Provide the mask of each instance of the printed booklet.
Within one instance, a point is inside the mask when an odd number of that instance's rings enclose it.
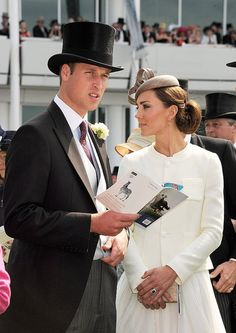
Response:
[[[97,196],[97,199],[107,208],[114,211],[129,213],[137,213],[141,215],[135,222],[144,227],[148,227],[155,221],[167,213],[187,198],[187,195],[181,192],[183,186],[172,183],[166,183],[162,185],[154,183],[151,179],[134,171],[119,180],[108,189]]]
[[[0,246],[2,246],[3,258],[4,262],[7,263],[8,261],[9,256],[13,240],[13,238],[9,237],[6,233],[3,225],[2,227],[1,225],[0,230]]]

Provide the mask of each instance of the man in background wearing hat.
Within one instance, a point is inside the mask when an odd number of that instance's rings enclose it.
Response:
[[[225,93],[213,93],[206,95],[206,102],[205,127],[206,135],[210,137],[226,139],[231,141],[236,149],[236,96],[231,94]]]
[[[96,195],[111,185],[111,174],[103,140],[96,138],[87,122],[83,119],[89,111],[97,108],[107,85],[110,72],[120,71],[123,67],[113,67],[112,62],[113,47],[115,32],[114,28],[104,24],[89,22],[73,22],[65,25],[63,36],[63,49],[61,54],[53,55],[48,62],[49,69],[60,77],[60,87],[58,93],[46,111],[21,127],[16,134],[7,155],[7,165],[4,195],[5,229],[8,235],[14,238],[8,268],[12,282],[12,299],[10,308],[0,319],[0,331],[11,333],[114,333],[116,324],[115,299],[117,277],[115,267],[122,258],[127,245],[127,236],[125,230],[137,218],[138,214],[124,214],[106,210],[96,199]]]
[[[44,17],[41,16],[37,18],[36,24],[33,28],[33,36],[36,37],[43,38],[47,38],[49,36],[49,32],[46,26],[45,25]]]
[[[9,18],[8,13],[4,12],[2,14],[2,20],[1,24],[0,35],[3,35],[8,37],[9,39]]]
[[[130,42],[129,33],[128,31],[124,29],[124,27],[125,23],[124,18],[118,18],[118,21],[114,23],[113,22],[113,26],[116,30],[115,39],[116,42],[121,43],[126,42]]]
[[[236,235],[234,231],[232,221],[234,224],[236,217],[236,174],[234,170],[236,169],[236,151],[226,140],[230,140],[235,147],[236,145],[236,96],[228,93],[213,93],[206,95],[206,107],[204,121],[206,137],[200,137],[193,139],[201,146],[218,154],[222,164],[224,177],[225,207],[224,230],[223,238],[220,247],[213,252],[211,256],[215,270],[211,273],[211,277],[219,280],[213,283],[216,297],[226,329],[227,333],[234,332],[236,328],[236,292],[235,288],[236,282]],[[231,288],[227,290],[223,286],[231,282]]]

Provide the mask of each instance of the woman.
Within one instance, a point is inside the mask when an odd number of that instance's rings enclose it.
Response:
[[[157,183],[179,188],[188,198],[148,227],[143,228],[136,224],[132,231],[128,249],[123,263],[125,271],[120,278],[118,286],[117,305],[118,318],[117,327],[117,333],[143,332],[154,333],[224,333],[225,331],[215,299],[210,281],[208,270],[213,267],[208,256],[221,242],[223,223],[223,182],[220,162],[217,155],[184,141],[184,135],[195,132],[199,125],[201,117],[201,110],[195,101],[187,101],[186,91],[179,87],[178,79],[169,75],[154,76],[153,71],[141,69],[138,73],[135,86],[130,89],[129,101],[137,106],[137,117],[142,135],[146,136],[155,135],[155,142],[149,146],[124,157],[119,168],[119,177],[133,170],[151,178]],[[133,92],[136,98],[130,97]]]
[[[26,21],[25,20],[21,20],[19,23],[19,32],[20,38],[25,37],[31,37],[31,34],[29,30],[28,31],[28,26]]]

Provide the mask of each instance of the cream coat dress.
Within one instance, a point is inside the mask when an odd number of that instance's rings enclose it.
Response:
[[[148,227],[144,228],[134,224],[127,252],[123,263],[125,271],[118,282],[117,307],[117,333],[226,333],[224,328],[214,295],[208,271],[212,266],[209,256],[219,245],[221,241],[223,225],[223,179],[221,165],[217,155],[189,143],[184,149],[171,157],[167,157],[157,152],[153,145],[124,157],[120,166],[119,177],[131,171],[136,171],[153,179],[156,183],[163,184],[167,182],[184,186],[182,192],[186,194],[188,198]],[[137,286],[142,281],[141,277],[146,270],[163,265],[169,265],[178,275],[176,281],[179,286],[179,303],[167,304],[165,309],[155,310],[147,309],[137,301]]]

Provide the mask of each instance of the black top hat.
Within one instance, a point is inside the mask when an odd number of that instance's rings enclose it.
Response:
[[[5,132],[1,126],[0,124],[0,137],[4,137],[3,136]]]
[[[236,121],[236,96],[231,94],[225,93],[212,93],[205,96],[206,102],[206,110],[204,119],[226,118],[235,119]]]
[[[79,62],[91,64],[101,67],[108,68],[113,72],[123,70],[122,66],[116,67],[112,67],[113,53],[113,49],[115,33],[115,29],[111,26],[99,23],[89,22],[72,22],[64,25],[63,32],[63,44],[62,53],[54,55],[48,60],[48,68],[54,73],[58,75],[62,65],[68,63]]]
[[[225,64],[229,67],[236,67],[236,61],[232,62]]]
[[[125,23],[124,18],[118,18],[118,19],[117,23],[120,24],[124,25]]]
[[[0,134],[2,137],[0,143],[0,151],[7,151],[14,136],[16,132],[17,131],[4,131],[0,126]]]
[[[178,79],[180,87],[186,91],[187,93],[188,91],[188,80],[184,79]]]
[[[114,166],[112,173],[112,175],[117,176],[118,175],[119,167],[120,166]]]
[[[2,14],[2,18],[6,18],[9,19],[9,16],[7,12],[3,12]]]

